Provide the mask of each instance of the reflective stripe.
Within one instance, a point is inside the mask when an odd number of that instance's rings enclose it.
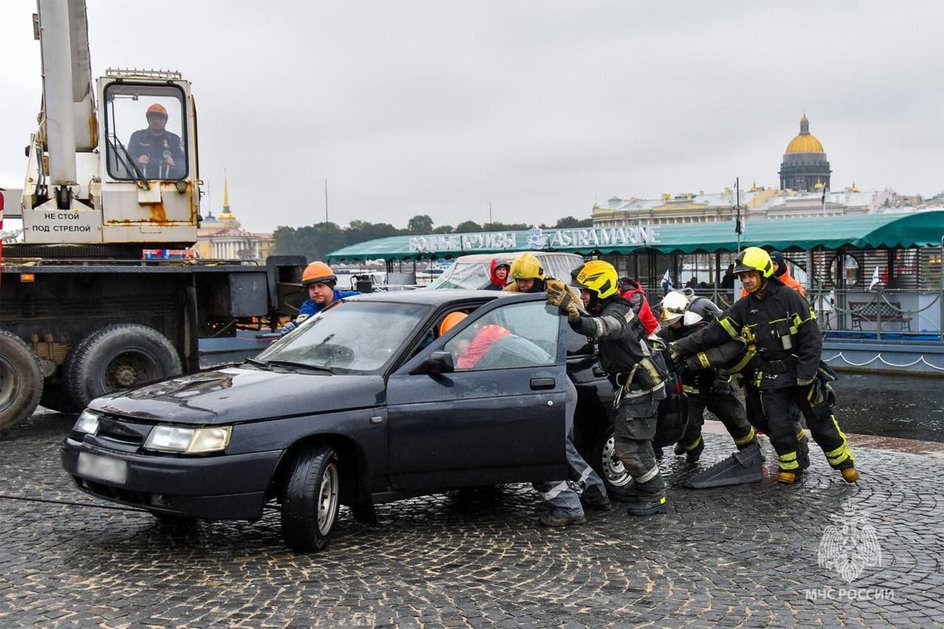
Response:
[[[730,317],[726,317],[723,319],[719,320],[719,323],[724,330],[733,338],[737,338],[739,336],[733,322]]]
[[[756,436],[755,429],[751,428],[748,434],[740,439],[735,439],[735,444],[739,446],[750,442],[754,440]]]
[[[796,452],[792,452],[779,456],[779,465],[780,469],[785,470],[793,470],[799,468],[799,463],[796,459],[797,457]]]
[[[683,385],[682,388],[684,393],[696,394],[700,392],[698,388],[693,386],[685,385]]]
[[[649,377],[651,383],[655,384],[663,382],[663,378],[654,364],[651,359],[647,357],[639,361],[638,365],[643,367]]]
[[[735,372],[739,372],[755,357],[756,352],[751,343],[748,347],[748,349],[736,365],[735,365],[728,371]]]
[[[686,445],[685,448],[688,451],[692,451],[696,449],[702,444],[703,440],[702,436],[700,435],[692,445]]]
[[[699,352],[697,355],[699,362],[703,367],[707,368],[711,367],[711,363],[706,353],[704,352]]]
[[[542,494],[545,499],[549,501],[555,498],[562,492],[569,489],[567,481],[562,481],[548,490],[548,491]]]
[[[643,484],[655,478],[659,473],[659,469],[658,465],[656,465],[644,475],[634,480],[639,484]]]
[[[778,456],[781,461],[793,461],[797,459],[797,455],[796,451],[792,451],[794,452],[789,452]]]

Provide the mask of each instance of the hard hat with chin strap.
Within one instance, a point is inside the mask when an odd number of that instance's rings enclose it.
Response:
[[[769,254],[764,250],[758,247],[748,247],[741,252],[736,258],[733,273],[738,274],[753,271],[758,272],[762,278],[768,278],[772,276],[773,272],[773,263]]]
[[[614,267],[609,263],[603,260],[591,260],[579,268],[574,278],[574,284],[596,293],[598,299],[605,299],[618,293],[618,276]]]

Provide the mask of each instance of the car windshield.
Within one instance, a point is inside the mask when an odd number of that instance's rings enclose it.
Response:
[[[483,262],[457,262],[444,272],[426,288],[435,289],[469,289],[473,290],[482,289],[490,283],[490,260]]]
[[[383,368],[413,334],[431,308],[425,305],[384,302],[341,302],[340,303],[311,318],[297,329],[271,346],[256,357],[253,362],[282,367],[298,366],[340,373],[372,372]]]

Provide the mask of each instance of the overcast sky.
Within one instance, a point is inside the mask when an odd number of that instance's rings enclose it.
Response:
[[[610,196],[654,198],[665,192],[719,191],[739,177],[743,182],[776,187],[781,158],[805,111],[832,164],[834,190],[856,183],[861,190],[891,187],[901,193],[935,194],[944,188],[944,49],[940,33],[944,2],[656,1],[373,1],[228,2],[88,0],[93,75],[101,75],[106,67],[173,68],[192,81],[199,112],[201,169],[215,214],[223,203],[223,168],[228,169],[231,207],[245,228],[255,231],[312,224],[325,219],[324,180],[328,181],[329,219],[342,225],[358,219],[404,226],[411,215],[429,214],[437,225],[487,221],[490,201],[495,221],[540,223],[568,215],[588,217],[594,201],[604,204]],[[23,147],[34,129],[41,96],[39,44],[31,38],[31,0],[4,0],[0,25],[3,115],[0,121],[0,185],[21,188],[25,170]]]

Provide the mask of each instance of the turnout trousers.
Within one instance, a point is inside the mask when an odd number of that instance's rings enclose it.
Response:
[[[780,470],[785,471],[795,471],[807,466],[802,449],[803,433],[796,420],[794,409],[798,409],[805,418],[813,438],[823,451],[831,467],[838,470],[854,466],[854,458],[841,429],[817,379],[808,385],[759,390],[751,386],[747,387],[748,411],[758,412],[773,446],[778,455]]]
[[[534,489],[538,491],[551,508],[553,514],[569,517],[584,516],[584,511],[580,501],[581,492],[588,500],[593,501],[606,496],[606,489],[602,480],[578,452],[573,441],[573,424],[577,401],[576,387],[570,379],[566,378],[567,393],[565,427],[566,434],[565,443],[569,479],[533,484]]]
[[[716,415],[723,424],[740,450],[754,442],[756,435],[754,430],[748,421],[744,406],[738,398],[729,381],[718,379],[712,385],[704,387],[684,387],[688,400],[688,421],[683,438],[683,444],[687,452],[700,452],[703,447],[702,428],[705,421],[704,414],[706,409]]]
[[[656,430],[658,408],[659,402],[667,396],[663,387],[635,398],[625,399],[614,411],[614,435],[615,453],[633,479],[637,491],[644,494],[657,494],[664,491],[665,483],[660,473],[652,443]]]

